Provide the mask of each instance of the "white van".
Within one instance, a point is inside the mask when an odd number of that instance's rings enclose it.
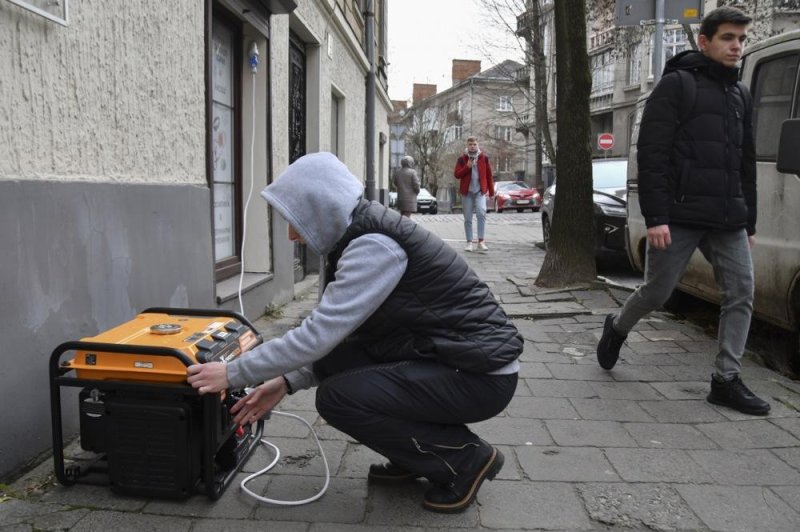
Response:
[[[753,118],[757,165],[758,216],[753,254],[755,281],[754,315],[758,318],[794,332],[800,332],[800,68],[800,29],[773,37],[746,49],[741,70],[742,81],[750,88],[753,99]],[[646,96],[639,100],[632,134],[628,170],[628,209],[626,234],[629,259],[634,268],[644,271],[645,261],[646,227],[639,208],[636,154],[639,124]],[[697,250],[678,286],[678,290],[718,304],[721,296],[710,265]],[[799,364],[795,354],[794,364]]]

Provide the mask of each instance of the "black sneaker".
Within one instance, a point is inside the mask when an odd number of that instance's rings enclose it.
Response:
[[[493,480],[504,464],[504,457],[500,451],[482,440],[480,453],[486,451],[488,455],[488,459],[479,462],[479,468],[472,472],[459,473],[453,481],[448,484],[436,484],[426,493],[423,505],[424,509],[442,513],[455,513],[464,511],[475,500],[478,490],[485,479]]]
[[[752,393],[746,386],[738,374],[732,380],[726,381],[722,381],[712,376],[711,383],[711,390],[707,397],[707,401],[713,404],[725,406],[746,414],[755,415],[765,415],[769,414],[771,408],[769,404]]]
[[[370,465],[367,480],[374,483],[393,484],[402,483],[412,481],[420,477],[420,475],[410,472],[390,462],[383,464],[376,464]]]
[[[608,314],[604,323],[603,333],[597,347],[597,358],[600,365],[603,369],[609,370],[613,368],[617,361],[619,356],[619,352],[628,335],[620,335],[613,327],[614,314]]]

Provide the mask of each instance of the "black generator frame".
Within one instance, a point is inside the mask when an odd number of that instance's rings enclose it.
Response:
[[[218,499],[233,480],[240,467],[258,445],[263,434],[264,420],[259,420],[251,433],[253,439],[230,470],[215,474],[215,458],[224,444],[233,438],[238,426],[232,422],[218,437],[215,429],[219,421],[219,413],[224,406],[218,394],[201,394],[187,383],[174,383],[87,379],[66,375],[74,369],[67,366],[68,362],[62,362],[61,358],[65,353],[78,350],[171,357],[178,359],[187,367],[197,363],[184,353],[174,348],[86,341],[68,341],[61,344],[52,352],[49,362],[49,374],[54,470],[57,479],[64,487],[78,483],[97,484],[109,484],[110,480],[107,469],[102,481],[87,481],[91,473],[103,473],[103,468],[96,465],[108,454],[98,456],[97,460],[85,468],[75,465],[65,468],[61,392],[61,387],[91,388],[103,391],[124,391],[142,394],[159,394],[170,393],[197,398],[200,403],[202,422],[200,429],[202,436],[200,475],[200,484],[186,493],[169,493],[164,495],[169,498],[186,497],[203,491],[212,500]],[[256,346],[262,342],[262,338],[250,321],[239,313],[220,309],[197,309],[162,307],[151,307],[141,313],[163,313],[181,316],[218,316],[235,318],[252,330],[257,339]],[[150,495],[149,489],[145,488],[139,492],[122,490],[125,494]],[[201,485],[205,490],[197,489]]]

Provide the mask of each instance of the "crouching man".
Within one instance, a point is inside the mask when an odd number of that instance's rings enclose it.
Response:
[[[431,483],[422,506],[435,512],[459,512],[470,506],[484,480],[494,478],[503,465],[503,454],[469,430],[466,424],[486,420],[503,411],[515,392],[523,339],[486,286],[458,253],[436,236],[393,210],[362,198],[364,187],[334,155],[320,152],[300,158],[261,194],[289,223],[289,239],[304,243],[327,258],[323,292],[318,307],[295,329],[248,352],[228,364],[212,363],[189,367],[189,382],[203,394],[264,382],[233,407],[236,423],[253,423],[270,411],[286,394],[317,385],[316,406],[321,416],[330,424],[388,459],[388,463],[370,466],[368,480],[389,483],[425,478]]]

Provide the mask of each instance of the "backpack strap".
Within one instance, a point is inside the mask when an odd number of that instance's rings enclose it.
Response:
[[[696,83],[693,75],[685,70],[679,69],[674,71],[678,74],[681,84],[681,99],[679,109],[679,124],[683,124],[690,118],[696,99]]]
[[[736,84],[742,98],[744,105],[745,115],[745,119],[751,116],[752,108],[752,96],[749,90],[745,84],[741,81],[737,81]]]

